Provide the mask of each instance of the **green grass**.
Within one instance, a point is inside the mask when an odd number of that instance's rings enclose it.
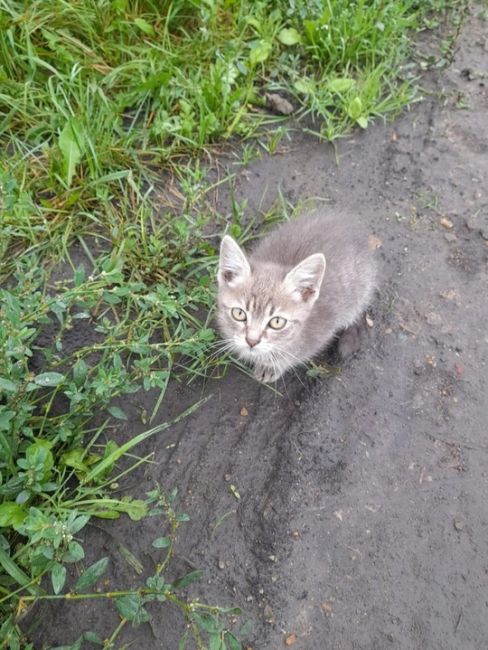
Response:
[[[204,200],[211,189],[204,164],[228,142],[263,136],[263,146],[272,155],[286,129],[281,116],[272,115],[266,106],[265,93],[280,93],[294,103],[296,119],[329,141],[356,127],[365,128],[378,116],[394,115],[416,98],[411,37],[415,30],[446,22],[455,36],[465,0],[257,0],[43,0],[33,1],[0,0],[0,187],[0,648],[23,646],[14,614],[35,598],[67,597],[96,598],[85,591],[101,577],[106,561],[86,570],[82,589],[67,577],[66,564],[83,562],[80,533],[90,518],[160,515],[169,540],[163,566],[170,560],[179,521],[169,496],[156,489],[144,498],[118,497],[112,488],[132,468],[150,459],[135,456],[137,443],[171,425],[154,426],[170,377],[221,375],[228,361],[212,354],[217,339],[207,315],[212,309],[216,235],[223,232],[226,222]],[[138,590],[102,596],[115,601],[124,623],[146,621],[145,601],[153,599],[178,601],[198,646],[235,650],[239,643],[225,627],[226,610],[204,605],[195,609],[174,593],[184,585],[165,584],[163,569]],[[139,390],[157,391],[154,412],[143,415],[148,431],[123,443],[116,426],[127,416],[113,400]],[[233,204],[231,232],[242,240],[251,234],[240,222],[241,206]],[[67,338],[86,329],[94,333],[91,342],[67,352]],[[171,183],[178,197],[172,206],[157,200],[155,189]],[[264,219],[271,223],[284,215],[284,203]],[[119,629],[103,647],[113,647]],[[452,38],[443,45],[448,60]],[[252,151],[248,145],[242,149],[243,160]]]

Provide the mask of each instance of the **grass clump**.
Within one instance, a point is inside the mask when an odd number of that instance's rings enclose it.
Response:
[[[221,621],[229,612],[203,605],[190,605],[174,593],[187,583],[165,583],[164,571],[171,556],[178,518],[164,492],[119,497],[112,488],[132,468],[149,459],[132,456],[136,444],[170,426],[165,422],[121,443],[119,426],[127,415],[114,400],[142,389],[157,391],[155,409],[144,416],[150,428],[175,370],[198,376],[219,365],[207,352],[215,337],[206,314],[212,309],[212,270],[216,260],[213,234],[224,225],[212,211],[196,211],[209,187],[202,165],[187,156],[211,151],[225,139],[257,136],[262,125],[283,119],[270,113],[265,93],[280,93],[293,103],[296,118],[313,115],[318,135],[332,140],[356,125],[365,129],[374,117],[398,111],[415,97],[415,85],[403,67],[411,50],[410,31],[433,23],[448,8],[464,8],[462,0],[396,1],[372,0],[113,0],[0,0],[0,145],[5,153],[0,166],[0,649],[23,644],[15,616],[37,598],[65,598],[66,585],[72,584],[70,598],[92,597],[83,591],[94,585],[108,565],[100,560],[72,583],[65,565],[84,561],[80,533],[92,517],[164,515],[169,541],[163,567],[141,589],[99,595],[116,601],[123,622],[148,620],[144,604],[149,600],[177,602],[185,614],[197,646],[236,650],[240,643]],[[181,200],[177,212],[156,204],[154,197],[163,178],[177,178]],[[129,457],[134,461],[123,469],[118,462]],[[236,221],[233,235],[245,235]],[[112,647],[117,631],[102,647]]]

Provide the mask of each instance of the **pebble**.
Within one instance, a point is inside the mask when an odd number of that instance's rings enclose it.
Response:
[[[450,243],[456,242],[457,240],[457,236],[453,233],[445,233],[444,235],[444,239]]]
[[[266,604],[263,611],[265,620],[269,623],[273,623],[274,621],[274,616],[273,611],[269,604]]]
[[[266,93],[265,96],[267,103],[268,107],[277,113],[284,115],[288,115],[294,112],[295,108],[288,100],[275,93]]]
[[[438,314],[434,312],[428,312],[425,316],[426,320],[428,324],[433,326],[435,325],[439,325],[442,321],[441,316]]]
[[[218,562],[218,567],[220,570],[224,570],[225,569],[225,565],[224,561],[220,560]]]
[[[426,364],[431,367],[434,368],[437,366],[436,361],[434,355],[428,354],[426,354],[425,357]]]
[[[464,365],[461,363],[455,363],[455,365],[454,365],[456,377],[459,379],[463,378],[464,374]]]
[[[454,224],[453,223],[451,220],[445,217],[443,217],[442,219],[441,217],[440,223],[444,228],[448,229],[452,229]]]
[[[439,293],[439,296],[447,300],[454,300],[457,296],[458,295],[456,290],[454,289],[449,289]]]
[[[382,247],[382,242],[379,238],[372,234],[371,233],[368,237],[368,245],[370,250],[376,250],[381,247]]]
[[[464,526],[464,524],[461,520],[457,519],[455,519],[454,522],[454,528],[459,531],[463,530]]]
[[[335,599],[331,598],[320,605],[323,611],[326,616],[330,616],[332,614],[333,610],[333,603]]]

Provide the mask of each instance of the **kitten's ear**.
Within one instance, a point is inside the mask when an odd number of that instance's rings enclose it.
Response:
[[[326,266],[325,255],[318,253],[309,256],[292,269],[286,276],[284,282],[285,286],[292,294],[296,298],[307,303],[311,307],[318,297]]]
[[[251,269],[248,261],[244,253],[237,243],[230,236],[226,235],[222,240],[220,248],[220,252],[218,276],[218,281],[220,285],[227,285],[232,287],[247,279],[251,274]]]

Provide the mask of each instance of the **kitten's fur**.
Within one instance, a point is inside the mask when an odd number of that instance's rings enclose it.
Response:
[[[370,302],[376,286],[376,273],[366,234],[351,218],[314,213],[285,223],[260,240],[249,258],[231,237],[225,235],[221,244],[218,278],[218,320],[220,329],[231,349],[254,367],[255,375],[261,381],[274,382],[290,368],[312,357],[329,344],[340,330],[353,327]],[[268,325],[274,316],[285,318],[287,322],[282,330],[274,330]],[[234,307],[245,311],[246,321],[235,320],[231,314]]]

